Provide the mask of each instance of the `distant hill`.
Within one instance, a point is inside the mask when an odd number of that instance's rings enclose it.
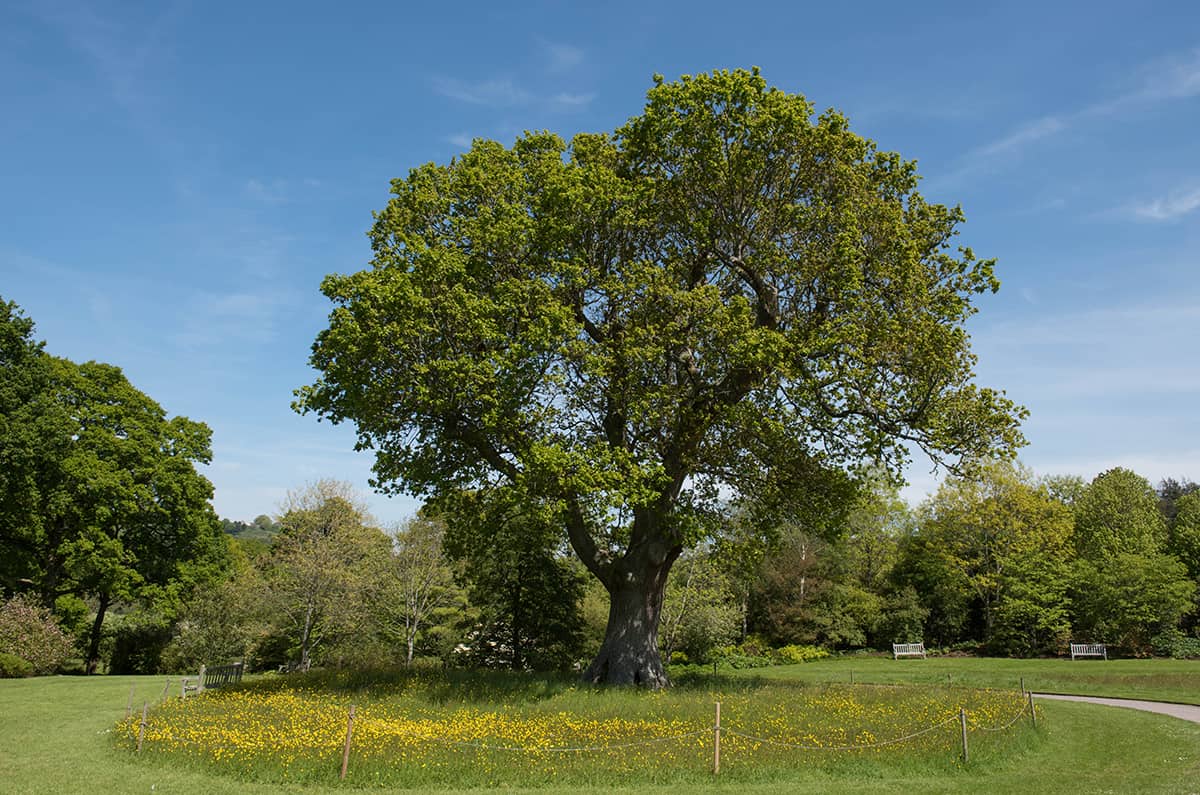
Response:
[[[222,529],[228,534],[242,541],[257,541],[269,546],[275,534],[279,532],[280,527],[272,518],[266,515],[259,515],[253,522],[249,523],[237,520],[221,519]]]

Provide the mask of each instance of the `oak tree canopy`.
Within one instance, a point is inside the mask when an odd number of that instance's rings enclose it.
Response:
[[[974,313],[973,296],[998,289],[992,262],[952,245],[962,212],[921,198],[915,165],[851,132],[845,117],[832,109],[816,117],[804,97],[769,87],[757,69],[655,80],[642,113],[611,133],[577,134],[569,144],[549,132],[526,133],[510,147],[484,139],[447,165],[427,164],[392,182],[392,199],[374,218],[371,268],[326,278],[321,288],[335,306],[310,358],[320,378],[298,392],[297,409],[356,424],[359,448],[375,451],[375,487],[427,496],[504,488],[558,512],[573,551],[612,597],[606,639],[584,676],[594,681],[665,685],[656,639],[665,584],[673,562],[703,531],[702,514],[718,500],[749,498],[773,511],[820,511],[846,497],[849,469],[865,461],[899,474],[913,446],[946,463],[1011,452],[1023,442],[1017,425],[1024,412],[1000,392],[976,386],[965,320]]]

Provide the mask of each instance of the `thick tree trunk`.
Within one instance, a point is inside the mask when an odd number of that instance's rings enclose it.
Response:
[[[675,549],[659,562],[646,561],[633,572],[615,572],[609,584],[610,608],[605,638],[597,655],[583,675],[585,681],[596,683],[635,685],[656,689],[669,685],[658,647],[658,632],[665,587],[669,570],[679,552]]]
[[[89,675],[95,673],[99,663],[99,648],[105,614],[110,602],[109,595],[101,592],[98,605],[96,617],[91,630],[87,652],[86,671]]]

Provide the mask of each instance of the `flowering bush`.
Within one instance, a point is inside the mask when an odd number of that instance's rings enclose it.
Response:
[[[0,606],[0,652],[13,655],[28,662],[36,674],[53,673],[73,652],[73,642],[59,627],[48,609],[40,605],[32,598],[26,595],[17,595]]]

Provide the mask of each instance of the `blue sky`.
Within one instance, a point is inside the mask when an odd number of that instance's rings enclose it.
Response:
[[[1200,3],[1082,3],[480,3],[68,2],[8,0],[0,12],[0,295],[23,306],[54,354],[114,363],[167,409],[213,427],[215,506],[222,516],[243,519],[274,512],[287,490],[319,477],[337,477],[365,488],[371,459],[352,452],[353,432],[291,413],[291,390],[310,381],[308,350],[330,307],[317,289],[323,275],[365,267],[371,212],[386,204],[389,180],[426,161],[446,162],[478,135],[509,143],[524,129],[551,129],[563,135],[612,129],[640,111],[651,77],[757,65],[774,85],[847,113],[855,130],[919,162],[926,197],[965,207],[962,242],[997,260],[1002,292],[986,298],[971,324],[981,384],[1003,388],[1031,410],[1022,459],[1037,472],[1092,475],[1123,465],[1151,478],[1200,474]],[[371,499],[378,518],[392,522],[415,510],[415,500]],[[918,500],[936,483],[927,466],[912,467],[906,497]]]

